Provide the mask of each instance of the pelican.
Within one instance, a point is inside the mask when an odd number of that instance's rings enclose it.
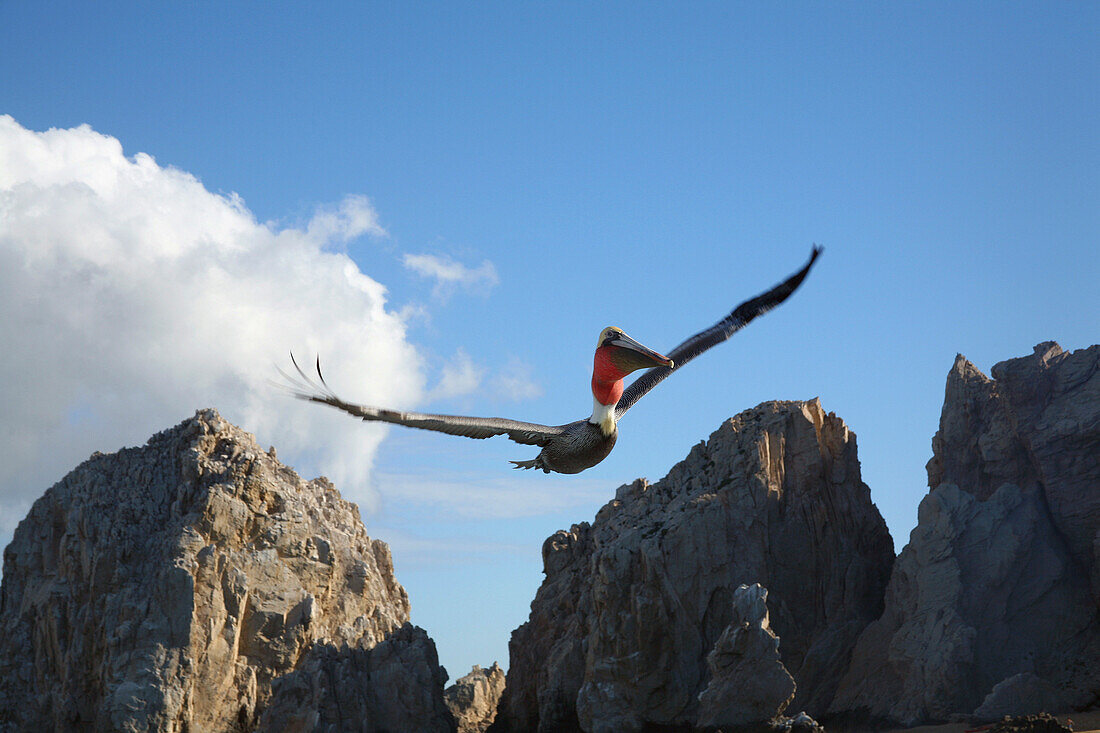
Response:
[[[714,325],[690,337],[665,356],[643,345],[615,326],[607,327],[600,332],[595,352],[591,385],[594,406],[592,416],[562,425],[552,426],[501,418],[486,418],[400,411],[348,403],[338,397],[326,384],[317,358],[315,380],[304,373],[291,353],[291,359],[300,379],[278,370],[288,380],[291,393],[301,399],[331,406],[367,421],[380,421],[477,439],[505,435],[516,443],[541,447],[541,451],[533,460],[511,461],[517,469],[541,469],[547,473],[575,474],[600,463],[612,450],[618,438],[618,421],[643,396],[664,379],[710,348],[726,340],[754,319],[782,303],[799,287],[823,249],[815,245],[807,262],[799,271],[771,289],[742,303]],[[624,377],[640,369],[648,369],[625,390]]]

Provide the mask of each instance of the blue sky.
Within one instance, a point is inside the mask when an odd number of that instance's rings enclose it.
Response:
[[[57,271],[7,269],[9,353],[1,393],[13,405],[3,435],[34,431],[34,459],[0,477],[1,543],[35,497],[93,450],[115,451],[212,404],[308,475],[327,473],[361,506],[370,535],[391,542],[399,581],[409,589],[415,622],[429,630],[453,679],[474,663],[507,662],[507,634],[523,620],[541,577],[540,544],[556,529],[591,518],[619,485],[641,475],[656,480],[726,418],[767,399],[820,399],[858,434],[863,474],[900,550],[915,522],[947,372],[957,351],[985,370],[1050,338],[1073,350],[1097,342],[1100,307],[1100,7],[1085,3],[317,3],[4,3],[0,7],[0,114],[10,115],[8,212],[31,212],[19,182],[46,187],[45,166],[70,166],[72,184],[98,175],[62,151],[85,145],[110,167],[187,192],[155,198],[139,185],[125,201],[62,209],[73,220],[44,234],[27,218],[0,219],[0,255],[23,263],[42,238],[103,248],[118,233],[154,264],[130,271],[131,256],[95,260],[109,277],[96,297],[81,301],[67,284],[73,251],[62,248]],[[616,324],[647,345],[665,350],[800,266],[814,241],[826,247],[818,267],[794,298],[650,393],[622,423],[619,445],[604,463],[577,477],[518,475],[505,461],[533,456],[527,447],[400,430],[378,431],[256,387],[237,402],[241,388],[291,349],[319,351],[338,377],[333,386],[348,399],[559,423],[589,414],[591,351],[600,328]],[[144,304],[173,271],[157,253],[176,245],[161,228],[155,246],[126,223],[177,206],[173,221],[230,221],[193,235],[244,287],[164,308],[162,321],[98,312],[99,302],[144,287]],[[43,347],[43,333],[65,332],[76,312],[88,316],[72,372],[52,367],[63,341]],[[53,147],[16,165],[10,147],[44,130],[84,125],[97,135],[62,135]],[[193,371],[173,373],[172,340],[203,354]],[[127,392],[105,368],[123,351],[136,366]],[[243,330],[228,341],[195,325],[219,314]],[[44,315],[16,295],[51,291],[61,305]],[[335,272],[346,255],[366,279],[350,285]],[[301,256],[283,270],[267,248],[285,245]],[[214,275],[195,265],[186,281],[204,293]],[[226,256],[242,230],[250,244],[244,256]],[[138,176],[137,153],[155,158]]]

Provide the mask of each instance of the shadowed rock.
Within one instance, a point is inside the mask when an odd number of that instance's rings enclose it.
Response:
[[[1100,620],[1096,579],[1100,544],[1100,345],[1068,354],[1051,341],[1037,346],[1033,355],[997,364],[990,380],[960,355],[948,376],[944,406],[928,469],[930,492],[920,504],[918,525],[894,566],[883,615],[862,634],[833,706],[835,712],[854,711],[908,725],[973,715],[987,719],[1006,713],[1034,712],[1035,705],[1059,711],[1095,703],[1100,690]]]
[[[440,693],[446,681],[446,675],[438,663],[434,644],[423,629],[406,624],[370,649],[363,646],[337,648],[328,644],[314,644],[296,670],[274,680],[271,697],[256,730],[274,733],[307,733],[318,730],[387,732],[392,731],[454,731],[453,722]]]

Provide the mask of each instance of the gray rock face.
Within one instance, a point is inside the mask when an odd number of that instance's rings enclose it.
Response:
[[[1068,354],[1057,343],[1047,342],[1036,346],[1033,356],[1001,362],[993,367],[992,373],[1040,482],[1057,531],[1064,538],[1075,561],[1088,572],[1094,600],[1100,603],[1100,443],[1100,344]]]
[[[434,644],[423,629],[406,624],[370,649],[364,643],[353,647],[339,647],[329,644],[314,644],[296,670],[274,680],[272,693],[257,730],[274,733],[325,731],[408,731],[443,732],[456,730],[441,693],[447,677],[438,663]]]
[[[997,364],[992,381],[959,355],[949,375],[940,428],[933,440],[934,456],[928,465],[930,492],[920,504],[918,525],[894,566],[883,616],[863,632],[832,707],[834,711],[855,711],[907,725],[944,720],[956,715],[994,716],[1035,712],[1029,709],[1012,710],[1012,700],[1044,699],[1046,704],[1074,707],[1092,703],[1100,691],[1100,618],[1097,611],[1097,552],[1100,523],[1100,345],[1068,355],[1055,344],[1044,343],[1030,356]]]
[[[778,718],[794,698],[795,682],[780,660],[779,639],[770,629],[766,601],[768,592],[758,584],[740,586],[735,592],[733,618],[707,657],[711,680],[699,697],[698,724],[705,727],[741,727]]]
[[[483,669],[476,664],[470,672],[444,691],[447,706],[457,723],[459,733],[484,733],[495,719],[497,707],[505,686],[505,673],[495,661],[489,669]]]
[[[769,402],[729,420],[656,485],[640,480],[620,488],[615,499],[600,510],[593,524],[582,523],[549,538],[542,548],[546,577],[535,598],[529,621],[512,633],[507,684],[494,730],[546,730],[627,731],[649,726],[692,726],[700,720],[699,696],[712,681],[706,658],[733,620],[734,594],[741,584],[761,583],[770,591],[771,627],[780,635],[782,661],[799,685],[794,708],[824,712],[833,698],[838,669],[844,669],[858,634],[878,614],[893,558],[891,538],[860,477],[854,434],[814,402]]]
[[[345,502],[324,478],[306,482],[255,444],[253,438],[208,410],[152,438],[145,447],[95,455],[47,491],[20,525],[4,554],[3,586],[0,590],[0,730],[253,730],[272,702],[321,731],[342,723],[326,709],[288,706],[285,695],[302,687],[286,681],[289,675],[322,677],[340,669],[343,687],[368,686],[358,705],[367,720],[355,730],[396,730],[415,717],[418,730],[450,730],[454,726],[442,702],[442,679],[431,639],[408,626],[409,605],[405,590],[395,581],[388,546],[367,536],[354,505]],[[384,690],[402,690],[404,703],[399,711]],[[266,729],[284,729],[268,714]]]

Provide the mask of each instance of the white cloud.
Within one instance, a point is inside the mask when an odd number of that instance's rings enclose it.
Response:
[[[520,401],[534,399],[540,397],[543,393],[542,387],[534,380],[531,365],[513,356],[506,364],[495,372],[489,381],[489,385],[494,399],[506,401]]]
[[[433,292],[436,297],[446,298],[457,286],[471,292],[486,292],[500,283],[493,263],[485,259],[478,268],[470,268],[446,256],[438,256],[426,254],[404,254],[403,263],[406,267],[422,276],[435,279],[437,282]]]
[[[533,379],[530,365],[514,356],[503,366],[492,371],[476,363],[464,349],[460,348],[441,368],[439,382],[427,392],[426,401],[430,402],[477,394],[487,397],[493,402],[517,402],[538,398],[543,394],[541,386]]]
[[[377,236],[385,236],[387,232],[379,225],[377,214],[365,196],[352,195],[347,197],[337,206],[327,206],[318,208],[307,227],[307,234],[316,241],[340,241],[345,242],[365,234],[371,234]]]
[[[481,383],[484,370],[476,365],[468,354],[463,349],[459,349],[448,363],[444,365],[439,383],[430,391],[428,400],[445,399],[469,394],[477,390]]]
[[[407,339],[404,318],[387,307],[385,288],[330,245],[366,234],[384,234],[374,211],[364,197],[349,197],[336,206],[321,209],[304,229],[279,229],[257,222],[238,196],[214,195],[189,173],[160,166],[145,153],[126,159],[119,141],[86,127],[29,132],[8,116],[0,116],[0,341],[6,350],[0,365],[0,533],[2,544],[39,493],[95,450],[109,451],[143,442],[151,434],[190,416],[196,408],[213,406],[310,475],[320,471],[332,477],[347,497],[370,506],[375,499],[366,484],[375,453],[386,429],[287,398],[269,385],[274,362],[283,363],[291,349],[305,358],[321,353],[329,381],[349,399],[401,408],[415,405],[426,397],[424,360]]]

